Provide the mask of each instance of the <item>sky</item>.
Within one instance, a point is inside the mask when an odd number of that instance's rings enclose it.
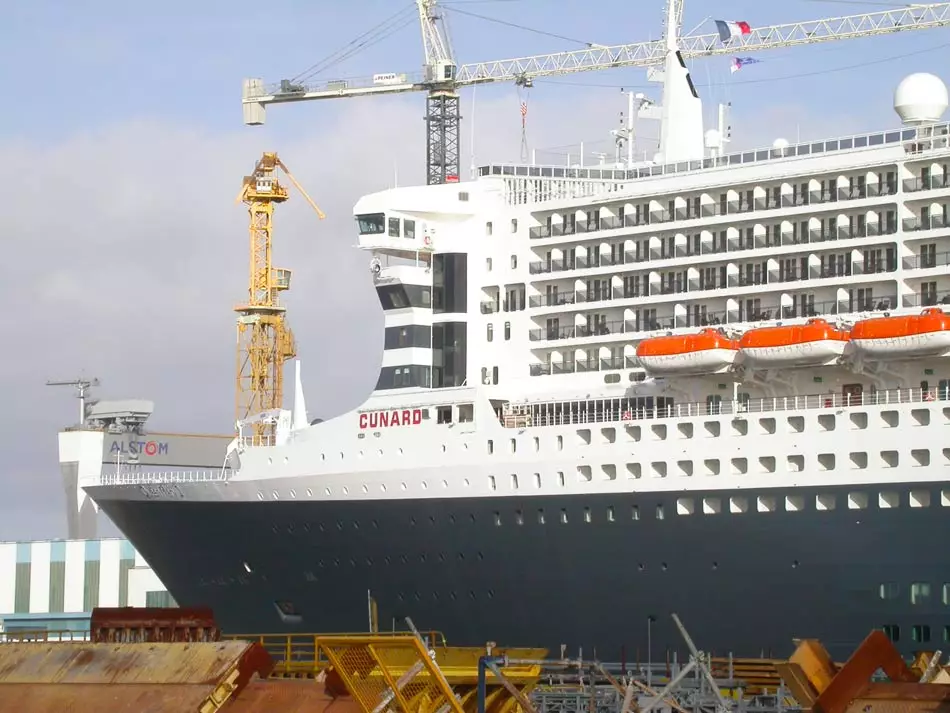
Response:
[[[382,319],[368,268],[370,256],[357,250],[352,208],[362,194],[424,181],[424,97],[420,94],[271,106],[264,127],[241,124],[241,79],[256,76],[269,82],[297,76],[411,4],[408,0],[351,0],[345,3],[294,0],[131,3],[114,0],[33,0],[4,7],[5,37],[0,52],[0,84],[6,88],[0,120],[0,153],[8,167],[3,204],[0,321],[5,347],[0,385],[8,406],[0,414],[0,541],[65,537],[66,523],[57,459],[57,430],[75,421],[77,406],[70,390],[45,387],[45,380],[99,377],[101,398],[143,398],[155,401],[152,429],[227,434],[234,415],[234,307],[247,291],[247,213],[234,197],[262,151],[276,151],[328,216],[321,222],[299,195],[278,209],[275,221],[275,263],[294,270],[293,286],[285,300],[304,368],[308,407],[315,416],[328,417],[358,406],[374,386],[382,356]],[[763,52],[758,63],[730,75],[728,56],[691,62],[692,75],[711,118],[717,102],[732,102],[733,147],[768,146],[776,137],[811,139],[893,127],[892,92],[903,76],[916,70],[947,74],[950,31],[942,29]],[[521,137],[520,101],[528,102],[527,140],[540,162],[562,164],[584,152],[613,151],[608,135],[625,107],[621,88],[656,93],[642,69],[615,69],[535,82],[525,95],[506,83],[462,91],[462,165],[518,160]],[[660,38],[663,3],[656,0],[445,0],[444,5],[455,57],[465,63]],[[743,20],[757,26],[891,9],[897,4],[840,0],[788,0],[777,4],[751,0],[686,0],[684,31],[714,32],[711,19]],[[411,22],[327,68],[318,80],[418,71],[423,60],[418,22]],[[638,126],[646,150],[655,125]]]

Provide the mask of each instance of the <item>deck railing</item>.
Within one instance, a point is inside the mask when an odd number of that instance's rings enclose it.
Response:
[[[573,401],[553,401],[512,405],[510,411],[501,419],[504,426],[512,428],[539,426],[584,424],[695,417],[754,414],[821,409],[852,408],[862,406],[877,406],[950,400],[950,387],[925,390],[917,387],[850,394],[832,393],[722,400],[712,400],[705,402],[667,403],[671,400],[668,395],[630,397]]]
[[[155,472],[132,470],[119,470],[118,472],[102,473],[99,479],[99,484],[104,485],[172,484],[223,481],[229,480],[231,472],[220,469],[213,470],[199,470]]]

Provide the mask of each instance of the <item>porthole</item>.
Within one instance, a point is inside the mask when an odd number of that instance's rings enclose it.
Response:
[[[306,491],[308,497],[312,497],[313,493],[312,494],[312,489],[308,488]]]
[[[257,496],[259,500],[263,501],[262,500],[264,499],[264,496],[262,492],[258,492]]]
[[[274,500],[278,500],[279,499],[279,495],[278,491],[274,490],[272,493],[272,496]]]
[[[291,489],[289,492],[291,498],[294,499],[296,498],[296,494],[294,489]]]
[[[330,496],[331,495],[331,491],[329,487],[326,487],[324,491],[326,496]]]

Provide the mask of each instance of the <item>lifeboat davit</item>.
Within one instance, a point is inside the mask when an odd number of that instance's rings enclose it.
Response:
[[[643,367],[653,375],[679,375],[715,373],[724,369],[734,362],[738,353],[738,343],[724,336],[718,329],[708,328],[692,334],[660,336],[645,339],[637,345],[636,355]]]
[[[851,332],[853,345],[856,353],[862,356],[885,359],[935,355],[950,351],[950,317],[939,308],[926,308],[920,315],[880,317],[863,320],[856,323]]]
[[[849,339],[849,332],[839,329],[821,318],[814,318],[804,324],[774,326],[752,329],[743,334],[739,341],[739,345],[742,361],[756,367],[778,367],[805,366],[826,363],[839,357],[843,354]]]

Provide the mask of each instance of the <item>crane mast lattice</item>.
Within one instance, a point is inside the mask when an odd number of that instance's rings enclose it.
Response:
[[[323,220],[325,216],[275,153],[264,153],[251,174],[245,177],[237,201],[247,204],[250,222],[250,256],[248,302],[235,308],[237,315],[237,366],[236,419],[241,421],[264,412],[281,409],[283,401],[283,365],[297,354],[294,337],[286,319],[286,309],[280,302],[280,293],[290,288],[291,270],[272,267],[273,215],[275,206],[289,199],[289,192],[277,177],[279,168]],[[254,424],[257,435],[268,435],[273,426],[263,421]]]
[[[278,86],[268,86],[260,79],[244,79],[242,99],[245,125],[264,124],[266,106],[270,104],[423,91],[428,92],[426,114],[427,138],[427,184],[457,182],[459,175],[459,87],[511,81],[520,86],[530,86],[533,79],[614,68],[660,66],[673,52],[683,59],[752,52],[818,43],[950,26],[950,2],[911,5],[907,7],[877,12],[753,28],[749,34],[723,42],[717,34],[679,36],[685,0],[667,0],[665,39],[612,46],[591,45],[581,50],[461,65],[455,63],[436,0],[416,0],[422,34],[425,64],[421,75],[398,75],[399,81],[380,83],[374,79],[306,85],[284,81]]]

